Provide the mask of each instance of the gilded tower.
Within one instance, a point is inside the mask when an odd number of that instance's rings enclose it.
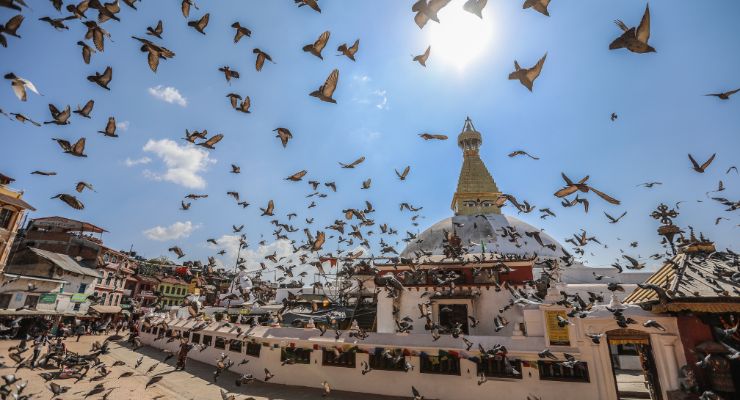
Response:
[[[473,126],[472,120],[468,117],[465,122],[462,132],[458,136],[458,144],[463,152],[463,163],[458,181],[457,189],[453,197],[451,207],[456,215],[497,214],[501,213],[500,209],[495,203],[501,193],[488,170],[479,155],[479,149],[482,144],[482,136]]]

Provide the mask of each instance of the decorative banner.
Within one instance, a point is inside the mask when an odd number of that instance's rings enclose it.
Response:
[[[550,345],[563,346],[570,346],[569,333],[568,325],[560,327],[558,323],[558,316],[560,316],[567,319],[566,311],[545,311],[547,333],[550,341]]]
[[[88,295],[84,293],[75,293],[77,294],[73,294],[71,298],[71,302],[78,303],[86,302]]]
[[[38,303],[43,304],[53,304],[55,303],[57,298],[57,294],[55,293],[45,293],[40,295]]]

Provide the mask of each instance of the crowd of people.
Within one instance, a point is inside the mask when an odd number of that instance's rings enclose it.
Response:
[[[114,319],[110,316],[91,320],[80,320],[76,319],[66,322],[64,320],[54,321],[40,317],[23,317],[0,322],[0,326],[7,328],[4,337],[8,339],[20,339],[20,344],[12,349],[20,354],[31,348],[32,354],[27,366],[32,369],[49,365],[54,361],[59,368],[68,355],[65,340],[74,340],[78,342],[83,335],[110,335],[113,331],[117,336],[123,331],[130,330],[129,321],[122,319]]]

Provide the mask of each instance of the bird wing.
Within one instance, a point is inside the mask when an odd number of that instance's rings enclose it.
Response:
[[[337,86],[339,77],[339,73],[338,69],[334,69],[327,78],[324,84],[321,89],[321,93],[326,97],[331,98]]]
[[[76,142],[72,148],[72,152],[76,154],[82,154],[84,153],[85,143],[86,139],[84,138],[85,137],[81,138]]]
[[[198,19],[197,25],[198,29],[202,31],[202,30],[206,28],[209,22],[210,15],[211,14],[207,13],[199,20]]]
[[[694,169],[699,169],[699,163],[694,160],[694,157],[691,156],[691,154],[689,154],[689,159],[694,167]]]
[[[148,49],[148,66],[149,64],[151,70],[156,73],[157,71],[158,66],[159,62],[159,53],[152,48],[150,46]]]
[[[349,165],[354,166],[361,164],[365,159],[365,158],[366,157],[362,156],[356,160]]]
[[[647,43],[650,35],[650,20],[649,3],[646,7],[645,12],[639,25],[637,28],[636,35],[637,40],[643,43]]]
[[[112,77],[112,68],[107,66],[103,74],[101,75],[100,80],[102,83],[106,85],[111,81]]]
[[[348,50],[348,52],[352,55],[353,55],[357,52],[359,48],[359,44],[360,40],[358,38],[354,43]]]
[[[589,187],[590,191],[591,190],[600,197],[611,204],[617,205],[621,204],[619,203],[621,202],[608,195],[592,187]]]
[[[212,146],[217,143],[221,141],[224,136],[223,134],[217,134],[212,137],[202,144],[209,146]]]
[[[26,101],[27,97],[27,94],[24,85],[20,82],[13,81],[11,85],[14,92],[18,99],[22,101]]]
[[[105,130],[106,135],[113,135],[115,134],[116,126],[115,118],[113,117],[109,117]]]
[[[554,193],[555,196],[560,198],[565,197],[577,191],[578,190],[576,186],[575,185],[571,185],[563,188]]]
[[[12,35],[16,36],[16,32],[17,30],[20,26],[24,19],[23,15],[19,14],[8,20],[4,27],[4,32],[9,34]]]
[[[263,52],[257,52],[257,57],[255,66],[257,71],[261,71],[261,68],[262,70],[266,58]]]
[[[410,166],[407,166],[404,170],[401,175],[405,178],[408,174],[410,171]]]
[[[315,41],[313,46],[315,50],[319,53],[323,50],[327,43],[330,37],[330,31],[324,31],[319,37],[316,41]]]
[[[188,0],[183,0],[181,6],[181,10],[184,17],[186,18],[189,16],[190,8],[190,4]]]
[[[712,162],[714,159],[716,155],[716,153],[712,155],[706,162],[702,164],[700,168],[703,170],[707,168]]]

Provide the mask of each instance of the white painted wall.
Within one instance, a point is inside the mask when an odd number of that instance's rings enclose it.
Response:
[[[244,358],[251,360],[248,364],[231,368],[236,373],[250,373],[260,380],[264,379],[264,368],[268,368],[276,376],[270,382],[319,388],[325,379],[334,389],[359,392],[408,397],[413,384],[426,398],[445,400],[476,400],[492,398],[492,394],[503,394],[512,399],[524,399],[530,394],[549,400],[595,399],[617,400],[616,390],[606,337],[597,345],[584,335],[590,333],[602,333],[618,328],[612,314],[599,306],[587,319],[576,318],[570,328],[571,347],[551,346],[551,351],[562,360],[564,351],[588,363],[590,383],[541,380],[537,368],[538,352],[546,347],[547,337],[521,337],[481,335],[471,335],[466,338],[487,348],[499,343],[507,347],[509,356],[529,363],[529,367],[523,366],[522,379],[491,379],[482,385],[477,384],[476,367],[473,362],[461,358],[461,376],[454,376],[420,373],[418,356],[408,358],[415,368],[408,372],[372,371],[366,375],[361,374],[361,361],[368,359],[368,354],[356,354],[356,368],[321,366],[321,348],[336,346],[355,346],[371,352],[376,347],[407,349],[416,355],[423,351],[434,355],[440,349],[457,351],[465,358],[478,355],[475,347],[469,352],[465,351],[463,341],[446,335],[434,343],[427,332],[407,334],[383,333],[371,333],[365,341],[356,341],[345,333],[337,340],[331,335],[320,336],[317,329],[255,327],[241,326],[249,339],[270,345],[261,347],[261,356],[257,358],[245,355],[246,345],[241,354],[210,347],[201,352],[194,348],[189,357],[212,365],[223,351],[237,364]],[[674,318],[657,316],[632,306],[623,313],[639,322],[629,327],[649,333],[653,345],[661,387],[665,391],[677,388],[677,368],[685,363]],[[319,349],[312,352],[310,365],[280,365],[280,348],[271,348],[276,344],[281,347],[290,346]],[[152,334],[142,333],[142,343],[177,351],[178,341],[167,344],[165,339],[154,342]],[[220,328],[214,323],[206,330],[200,332],[229,339],[237,337],[234,332],[229,333],[230,328]],[[648,319],[656,319],[667,328],[665,332],[642,327],[642,323]],[[534,316],[544,310],[526,309],[526,322],[543,324],[544,318]],[[171,328],[186,330],[194,325],[195,321],[169,320]],[[409,301],[403,308],[409,310],[413,302]]]

